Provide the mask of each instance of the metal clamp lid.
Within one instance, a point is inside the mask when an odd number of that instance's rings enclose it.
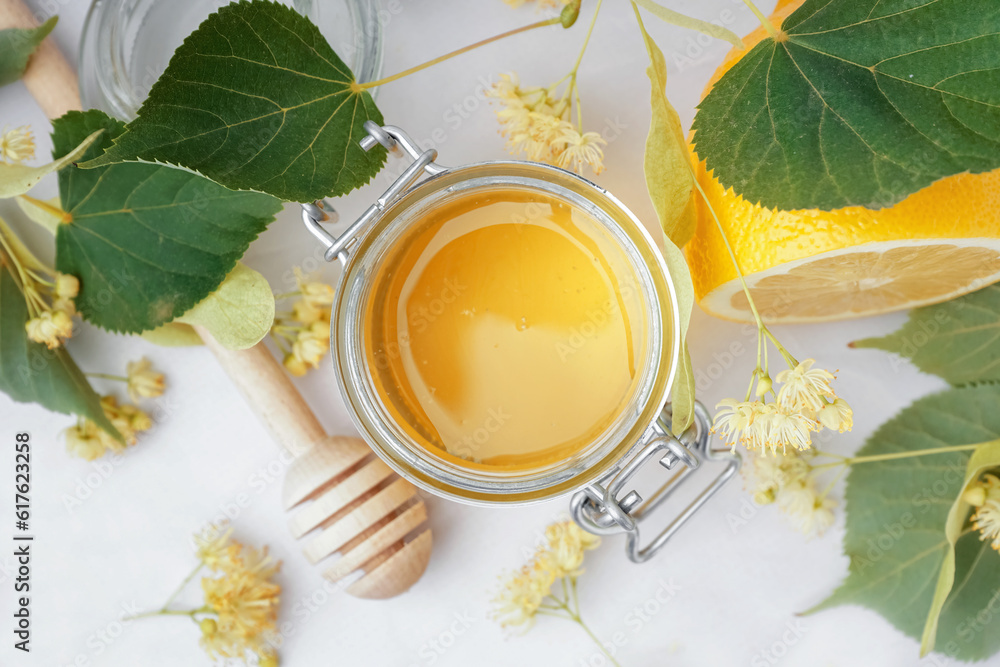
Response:
[[[574,494],[571,500],[570,512],[576,523],[589,532],[600,535],[627,534],[626,553],[635,564],[645,562],[658,553],[676,533],[741,467],[742,459],[738,453],[726,449],[718,450],[710,448],[710,418],[706,409],[696,402],[694,423],[677,439],[670,433],[671,409],[669,403],[651,429],[650,438],[635,449],[631,460],[627,455],[608,475]],[[706,461],[725,461],[726,465],[716,478],[664,529],[646,547],[640,547],[640,525],[647,516],[674,494],[688,475]],[[646,501],[633,489],[619,498],[628,483],[645,464],[658,456],[660,465],[671,471],[679,462],[685,467],[678,471]]]
[[[415,182],[422,174],[435,175],[445,172],[448,168],[436,163],[437,151],[432,148],[422,152],[418,145],[400,128],[393,126],[380,126],[372,121],[365,121],[364,127],[368,134],[358,142],[366,152],[380,144],[395,155],[408,155],[414,160],[379,198],[353,223],[339,236],[335,237],[322,227],[321,222],[336,222],[337,214],[329,203],[324,200],[302,205],[302,220],[309,231],[326,247],[324,258],[329,262],[337,258],[346,261],[348,253],[347,248],[361,230],[372,221]]]

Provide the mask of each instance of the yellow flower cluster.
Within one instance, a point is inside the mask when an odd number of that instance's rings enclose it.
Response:
[[[496,113],[501,126],[501,134],[507,138],[507,148],[513,154],[524,153],[529,160],[548,163],[582,174],[584,167],[589,165],[596,175],[603,171],[603,147],[606,143],[599,133],[581,131],[568,120],[572,106],[569,92],[575,87],[575,77],[564,95],[559,100],[552,97],[553,87],[547,88],[535,87],[522,89],[516,72],[502,75],[486,95],[497,100],[501,107]]]
[[[0,161],[12,164],[18,164],[35,157],[35,144],[30,128],[26,125],[9,130],[5,129],[0,136]]]
[[[124,443],[104,431],[95,423],[89,419],[81,418],[78,423],[64,431],[67,448],[70,454],[91,461],[105,455],[108,451],[121,452],[137,442],[137,433],[149,430],[152,426],[152,419],[136,406],[128,404],[119,404],[113,394],[101,397],[101,406],[105,415],[122,436]]]
[[[204,611],[214,616],[201,619],[199,623],[202,634],[201,645],[212,659],[225,658],[246,659],[249,654],[255,654],[261,667],[276,667],[279,663],[271,641],[275,634],[281,587],[272,581],[282,564],[271,560],[266,547],[257,549],[243,545],[231,539],[232,529],[208,538],[195,537],[199,543],[197,554],[203,565],[218,576],[203,577],[201,583],[205,602]]]
[[[760,505],[776,504],[792,521],[798,530],[807,536],[820,535],[834,523],[833,509],[837,503],[826,494],[818,491],[810,452],[801,453],[794,450],[784,454],[778,452],[772,456],[756,455],[752,456],[752,465],[744,467],[754,502]]]
[[[101,406],[104,414],[121,435],[124,442],[118,440],[104,431],[94,422],[85,418],[80,419],[76,425],[64,430],[68,452],[89,461],[98,458],[110,451],[119,452],[136,443],[138,433],[149,430],[153,423],[148,414],[134,405],[125,403],[119,404],[113,394],[101,397]],[[90,376],[127,383],[129,397],[136,402],[143,398],[156,398],[165,392],[165,379],[163,374],[153,370],[150,360],[143,358],[138,361],[127,363],[127,377],[97,373]]]
[[[570,520],[550,525],[546,530],[546,545],[540,548],[532,559],[520,569],[509,574],[504,580],[500,591],[493,601],[495,608],[492,616],[505,628],[518,626],[528,629],[547,597],[551,597],[553,584],[559,579],[567,578],[573,581],[583,573],[582,566],[585,552],[599,546],[600,538],[585,531]],[[556,601],[565,604],[562,600]]]
[[[795,450],[805,450],[811,448],[811,433],[826,428],[843,432],[852,428],[853,412],[847,402],[836,396],[830,384],[835,376],[824,369],[812,368],[814,359],[806,359],[795,367],[777,374],[776,381],[782,385],[776,394],[776,402],[766,403],[766,395],[774,392],[771,381],[765,377],[758,382],[758,400],[724,399],[718,403],[713,431],[732,447],[739,443],[751,451],[776,453],[779,449],[786,454],[789,447]]]
[[[57,273],[52,283],[24,281],[25,296],[31,316],[25,325],[28,338],[34,342],[46,345],[48,349],[55,349],[72,336],[73,330],[72,318],[76,313],[74,301],[79,292],[79,280],[71,275]]]
[[[977,508],[973,518],[974,526],[980,533],[981,540],[985,541],[989,540],[993,549],[1000,551],[1000,478],[993,474],[986,474],[979,480],[971,485],[963,495],[963,499],[971,505]]]
[[[272,336],[284,353],[283,365],[293,376],[304,376],[310,368],[317,368],[329,349],[330,345],[330,330],[331,308],[335,293],[332,287],[324,283],[306,281],[299,270],[295,270],[298,290],[290,295],[297,297],[290,312],[277,315],[271,331]]]

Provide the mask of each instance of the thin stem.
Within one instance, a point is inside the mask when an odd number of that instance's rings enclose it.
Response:
[[[743,273],[726,234],[716,213],[701,185],[693,168],[686,160],[685,162],[692,176],[693,183],[707,206],[724,242],[724,244],[739,278],[742,288],[747,298],[752,314],[759,329],[766,332],[766,328],[758,312],[756,305],[750,292]]]
[[[955,446],[926,449],[908,452],[900,452],[888,454],[866,456],[849,458],[847,465],[853,465],[859,463],[864,463],[893,460],[932,455],[972,450],[978,448],[981,444]]]
[[[575,80],[575,75],[578,70],[589,43],[596,22],[597,16],[601,8],[603,0],[598,0],[586,36],[579,54],[571,72]]]
[[[841,479],[848,469],[846,465],[840,469],[824,490],[819,496],[820,500],[824,499],[831,493],[837,482]]]
[[[480,47],[508,37],[541,27],[560,24],[561,20],[559,16],[514,29],[475,43],[388,77],[364,84],[352,83],[352,90],[358,92],[392,82]]]
[[[751,0],[743,0],[744,4],[750,9],[773,39],[781,41],[783,33],[776,28],[771,22],[755,5]]]
[[[186,616],[191,618],[200,613],[207,613],[215,611],[207,605],[198,609],[186,610],[166,610],[162,609],[154,611],[142,613],[126,617],[122,620],[133,620],[156,616]]]
[[[199,563],[195,569],[184,579],[178,587],[162,606],[161,611],[165,611],[169,606],[181,593],[187,586],[201,571],[204,565],[203,563]]]
[[[302,294],[301,290],[294,290],[296,291],[287,292],[275,295],[274,298],[276,301],[296,296],[300,296]]]
[[[124,382],[128,383],[128,378],[121,376],[109,374],[101,373],[84,373],[84,375],[88,377]]]
[[[867,463],[903,459],[973,450],[990,443],[979,443],[977,444],[943,447],[926,449],[904,452],[856,457],[844,457],[835,462],[813,466],[814,470],[826,469],[837,466],[849,466],[861,463]]]
[[[615,659],[605,648],[603,644],[583,620],[580,614],[571,610],[567,604],[563,604],[562,607],[566,612],[571,620],[579,624],[610,662],[617,667],[622,667]]]

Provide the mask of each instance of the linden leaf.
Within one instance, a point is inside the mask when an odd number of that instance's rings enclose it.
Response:
[[[781,40],[764,39],[724,75],[700,105],[693,125],[696,151],[721,183],[751,201],[775,209],[833,208],[855,205],[877,208],[889,206],[941,178],[963,172],[982,173],[1000,167],[1000,98],[997,75],[1000,70],[1000,4],[993,0],[806,0],[783,24]]]
[[[74,144],[75,148],[67,147],[60,158],[40,167],[33,167],[21,164],[11,164],[0,162],[0,199],[15,197],[24,194],[30,190],[47,175],[63,168],[80,158],[97,139],[103,130],[99,129],[88,136],[79,136]]]
[[[869,338],[852,343],[852,347],[881,349],[910,359],[922,371],[940,376],[952,385],[960,385],[978,382],[1000,380],[1000,284],[995,284],[978,291],[944,303],[912,310],[908,322],[896,332],[880,338]]]
[[[49,350],[46,346],[29,340],[25,328],[29,315],[24,295],[5,260],[0,259],[0,361],[0,389],[14,401],[39,404],[49,410],[65,414],[75,414],[91,420],[108,433],[121,440],[120,435],[104,414],[98,396],[64,347]]]
[[[126,163],[86,171],[72,165],[59,173],[62,208],[72,215],[72,223],[59,225],[57,236],[57,269],[80,278],[81,288],[76,303],[81,315],[97,325],[117,332],[137,332],[156,328],[189,310],[216,289],[248,247],[282,207],[276,199],[265,194],[232,191],[196,174],[160,165]],[[54,152],[58,154],[94,127],[108,130],[99,144],[89,149],[88,156],[97,154],[123,131],[123,124],[98,110],[72,112],[54,122]]]
[[[945,534],[948,545],[929,612],[921,639],[921,657],[926,656],[935,646],[941,612],[954,586],[956,569],[956,544],[961,535],[972,507],[963,500],[962,492],[985,471],[1000,466],[1000,439],[978,447],[969,459],[962,488],[950,509],[945,526]]]
[[[651,85],[651,100],[652,116],[644,153],[644,170],[648,190],[664,234],[679,247],[683,247],[694,233],[696,218],[694,196],[694,181],[683,129],[678,114],[665,95],[667,71],[662,52],[648,34],[636,9],[636,15],[651,62],[647,72]]]
[[[368,92],[356,90],[356,78],[310,21],[283,4],[263,0],[243,1],[226,6],[207,18],[180,46],[128,128],[105,154],[83,166],[87,168],[134,160],[173,164],[200,173],[231,189],[263,191],[284,200],[305,202],[346,193],[370,181],[385,161],[386,151],[380,145],[367,153],[357,143],[366,133],[362,126],[368,119],[382,125],[382,116]]]
[[[846,531],[843,548],[850,559],[848,579],[825,601],[810,611],[816,611],[844,604],[862,605],[876,611],[904,633],[920,640],[934,600],[935,586],[950,548],[946,527],[955,500],[964,489],[970,453],[964,451],[852,465],[846,484]],[[954,389],[920,399],[877,430],[859,451],[857,457],[988,442],[1000,438],[1000,385],[981,385]],[[955,543],[955,580],[963,583],[950,592],[943,606],[937,630],[937,645],[959,660],[980,660],[1000,649],[1000,615],[988,612],[1000,573],[1000,556],[974,532],[966,532]],[[966,617],[984,619],[976,633],[969,631]]]
[[[238,262],[235,267],[217,289],[187,312],[177,318],[176,322],[204,327],[226,349],[246,349],[258,343],[270,330],[274,323],[275,301],[270,285],[263,275]]]
[[[16,28],[0,30],[0,87],[19,80],[26,69],[31,56],[56,25],[59,17],[53,16],[37,27],[24,29]]]

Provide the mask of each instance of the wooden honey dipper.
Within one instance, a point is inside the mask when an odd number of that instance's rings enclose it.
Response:
[[[342,555],[323,571],[324,577],[336,582],[359,571],[362,575],[345,589],[356,597],[377,599],[393,597],[409,589],[426,569],[432,546],[425,505],[411,484],[397,475],[357,437],[328,436],[286,373],[262,342],[247,350],[234,351],[223,348],[203,329],[199,334],[279,445],[295,456],[285,476],[283,495],[284,508],[291,513],[290,525],[293,536],[304,541],[304,554],[314,565],[337,553]],[[49,118],[57,118],[68,111],[82,108],[75,73],[49,36],[36,51],[22,80]],[[0,29],[35,27],[39,22],[22,0],[0,0]]]

